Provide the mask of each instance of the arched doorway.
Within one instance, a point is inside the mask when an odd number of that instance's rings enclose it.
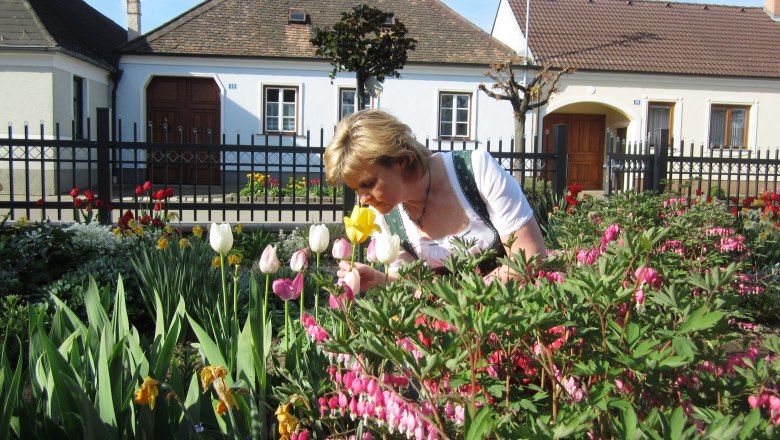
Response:
[[[220,118],[221,108],[219,87],[212,78],[175,77],[153,77],[146,90],[148,141],[176,144],[218,144],[220,140]],[[149,151],[149,164],[150,180],[171,184],[176,183],[199,184],[217,184],[220,179],[219,152],[200,150],[155,149]]]

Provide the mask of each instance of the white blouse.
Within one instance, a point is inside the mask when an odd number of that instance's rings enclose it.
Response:
[[[533,217],[533,212],[518,182],[485,150],[474,150],[471,155],[472,167],[478,191],[486,205],[491,222],[498,235],[485,223],[470,205],[458,181],[452,154],[447,152],[434,154],[442,157],[450,184],[469,220],[468,225],[458,233],[437,239],[422,238],[419,229],[404,209],[398,209],[410,243],[419,257],[425,261],[432,268],[441,267],[451,254],[454,247],[453,239],[458,237],[467,242],[476,239],[476,246],[481,250],[487,249],[502,236],[509,236],[522,227]],[[404,264],[414,261],[414,256],[402,248],[398,258],[391,266],[391,270],[396,270]],[[389,229],[383,215],[378,213],[376,222],[384,233],[389,233]]]

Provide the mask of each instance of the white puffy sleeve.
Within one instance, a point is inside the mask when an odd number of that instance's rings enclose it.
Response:
[[[501,237],[512,234],[526,224],[533,216],[533,211],[523,192],[521,187],[517,180],[505,170],[501,166],[485,149],[473,151],[471,155],[472,159],[472,165],[477,188],[486,204],[491,222]]]

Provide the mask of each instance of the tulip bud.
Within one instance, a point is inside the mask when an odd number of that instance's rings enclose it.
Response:
[[[346,275],[343,279],[344,283],[349,286],[354,295],[362,290],[360,289],[361,285],[360,275],[357,268],[353,268],[351,272]]]
[[[350,243],[345,239],[341,238],[334,241],[333,245],[332,254],[335,259],[340,260],[345,260],[350,258],[352,254],[352,247]]]
[[[211,246],[215,251],[223,255],[226,255],[232,247],[233,243],[233,235],[231,226],[227,223],[225,223],[218,225],[212,222],[210,227],[209,238]]]
[[[290,262],[290,267],[293,271],[300,272],[304,270],[308,267],[308,248],[303,249],[295,252],[292,256]]]
[[[275,273],[279,270],[280,266],[280,262],[277,256],[276,247],[268,244],[264,250],[258,263],[258,268],[262,273],[267,274]]]
[[[380,261],[377,259],[376,248],[377,244],[377,240],[376,239],[372,239],[369,244],[367,248],[366,255],[367,260],[371,263],[377,263]]]
[[[309,232],[309,245],[313,253],[319,254],[326,250],[329,243],[329,232],[326,225],[321,224],[319,225],[311,225]]]
[[[382,233],[377,235],[376,239],[377,243],[376,248],[376,257],[379,262],[386,265],[393,263],[398,257],[400,250],[400,237],[396,235],[391,235]]]

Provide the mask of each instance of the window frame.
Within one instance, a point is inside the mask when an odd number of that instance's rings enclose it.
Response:
[[[437,133],[438,139],[457,140],[467,140],[471,139],[472,130],[473,114],[472,116],[474,94],[473,92],[443,90],[438,92],[437,107]],[[466,121],[467,131],[466,135],[457,135],[457,112],[458,108],[456,104],[457,100],[457,96],[464,96],[468,97],[468,106],[467,110],[468,120]],[[446,135],[442,134],[442,98],[446,95],[453,95],[453,120],[448,122],[452,131],[450,135]]]
[[[710,149],[730,149],[743,150],[748,148],[749,137],[750,119],[751,105],[742,103],[712,103],[709,109],[708,122],[707,143]],[[731,136],[732,111],[736,109],[744,110],[744,121],[742,141],[740,145],[732,145]],[[720,109],[726,111],[723,137],[724,141],[724,145],[717,145],[712,142],[713,136],[713,112]]]
[[[358,102],[357,101],[357,88],[353,86],[338,86],[338,107],[337,120],[340,121],[347,116],[357,111]],[[354,92],[354,98],[353,107],[355,110],[351,113],[347,114],[343,114],[343,93],[349,91]],[[365,108],[374,108],[374,97],[367,94],[368,102],[368,106]]]
[[[300,87],[296,85],[279,85],[269,84],[262,87],[262,121],[264,134],[271,134],[294,135],[298,133],[299,127],[300,91]],[[283,110],[284,100],[284,90],[293,90],[295,94],[293,118],[294,118],[294,128],[290,130],[284,130],[284,114]],[[279,106],[277,115],[276,116],[279,129],[271,130],[267,127],[269,118],[268,111],[268,91],[273,89],[280,91],[280,101],[274,102]]]
[[[669,146],[671,146],[673,135],[676,102],[662,101],[648,101],[647,108],[647,129],[648,137],[647,142],[650,147],[654,147],[656,145],[653,141],[653,132],[654,128],[650,127],[653,120],[651,116],[652,107],[663,107],[669,109],[668,124],[668,137],[667,141]]]

